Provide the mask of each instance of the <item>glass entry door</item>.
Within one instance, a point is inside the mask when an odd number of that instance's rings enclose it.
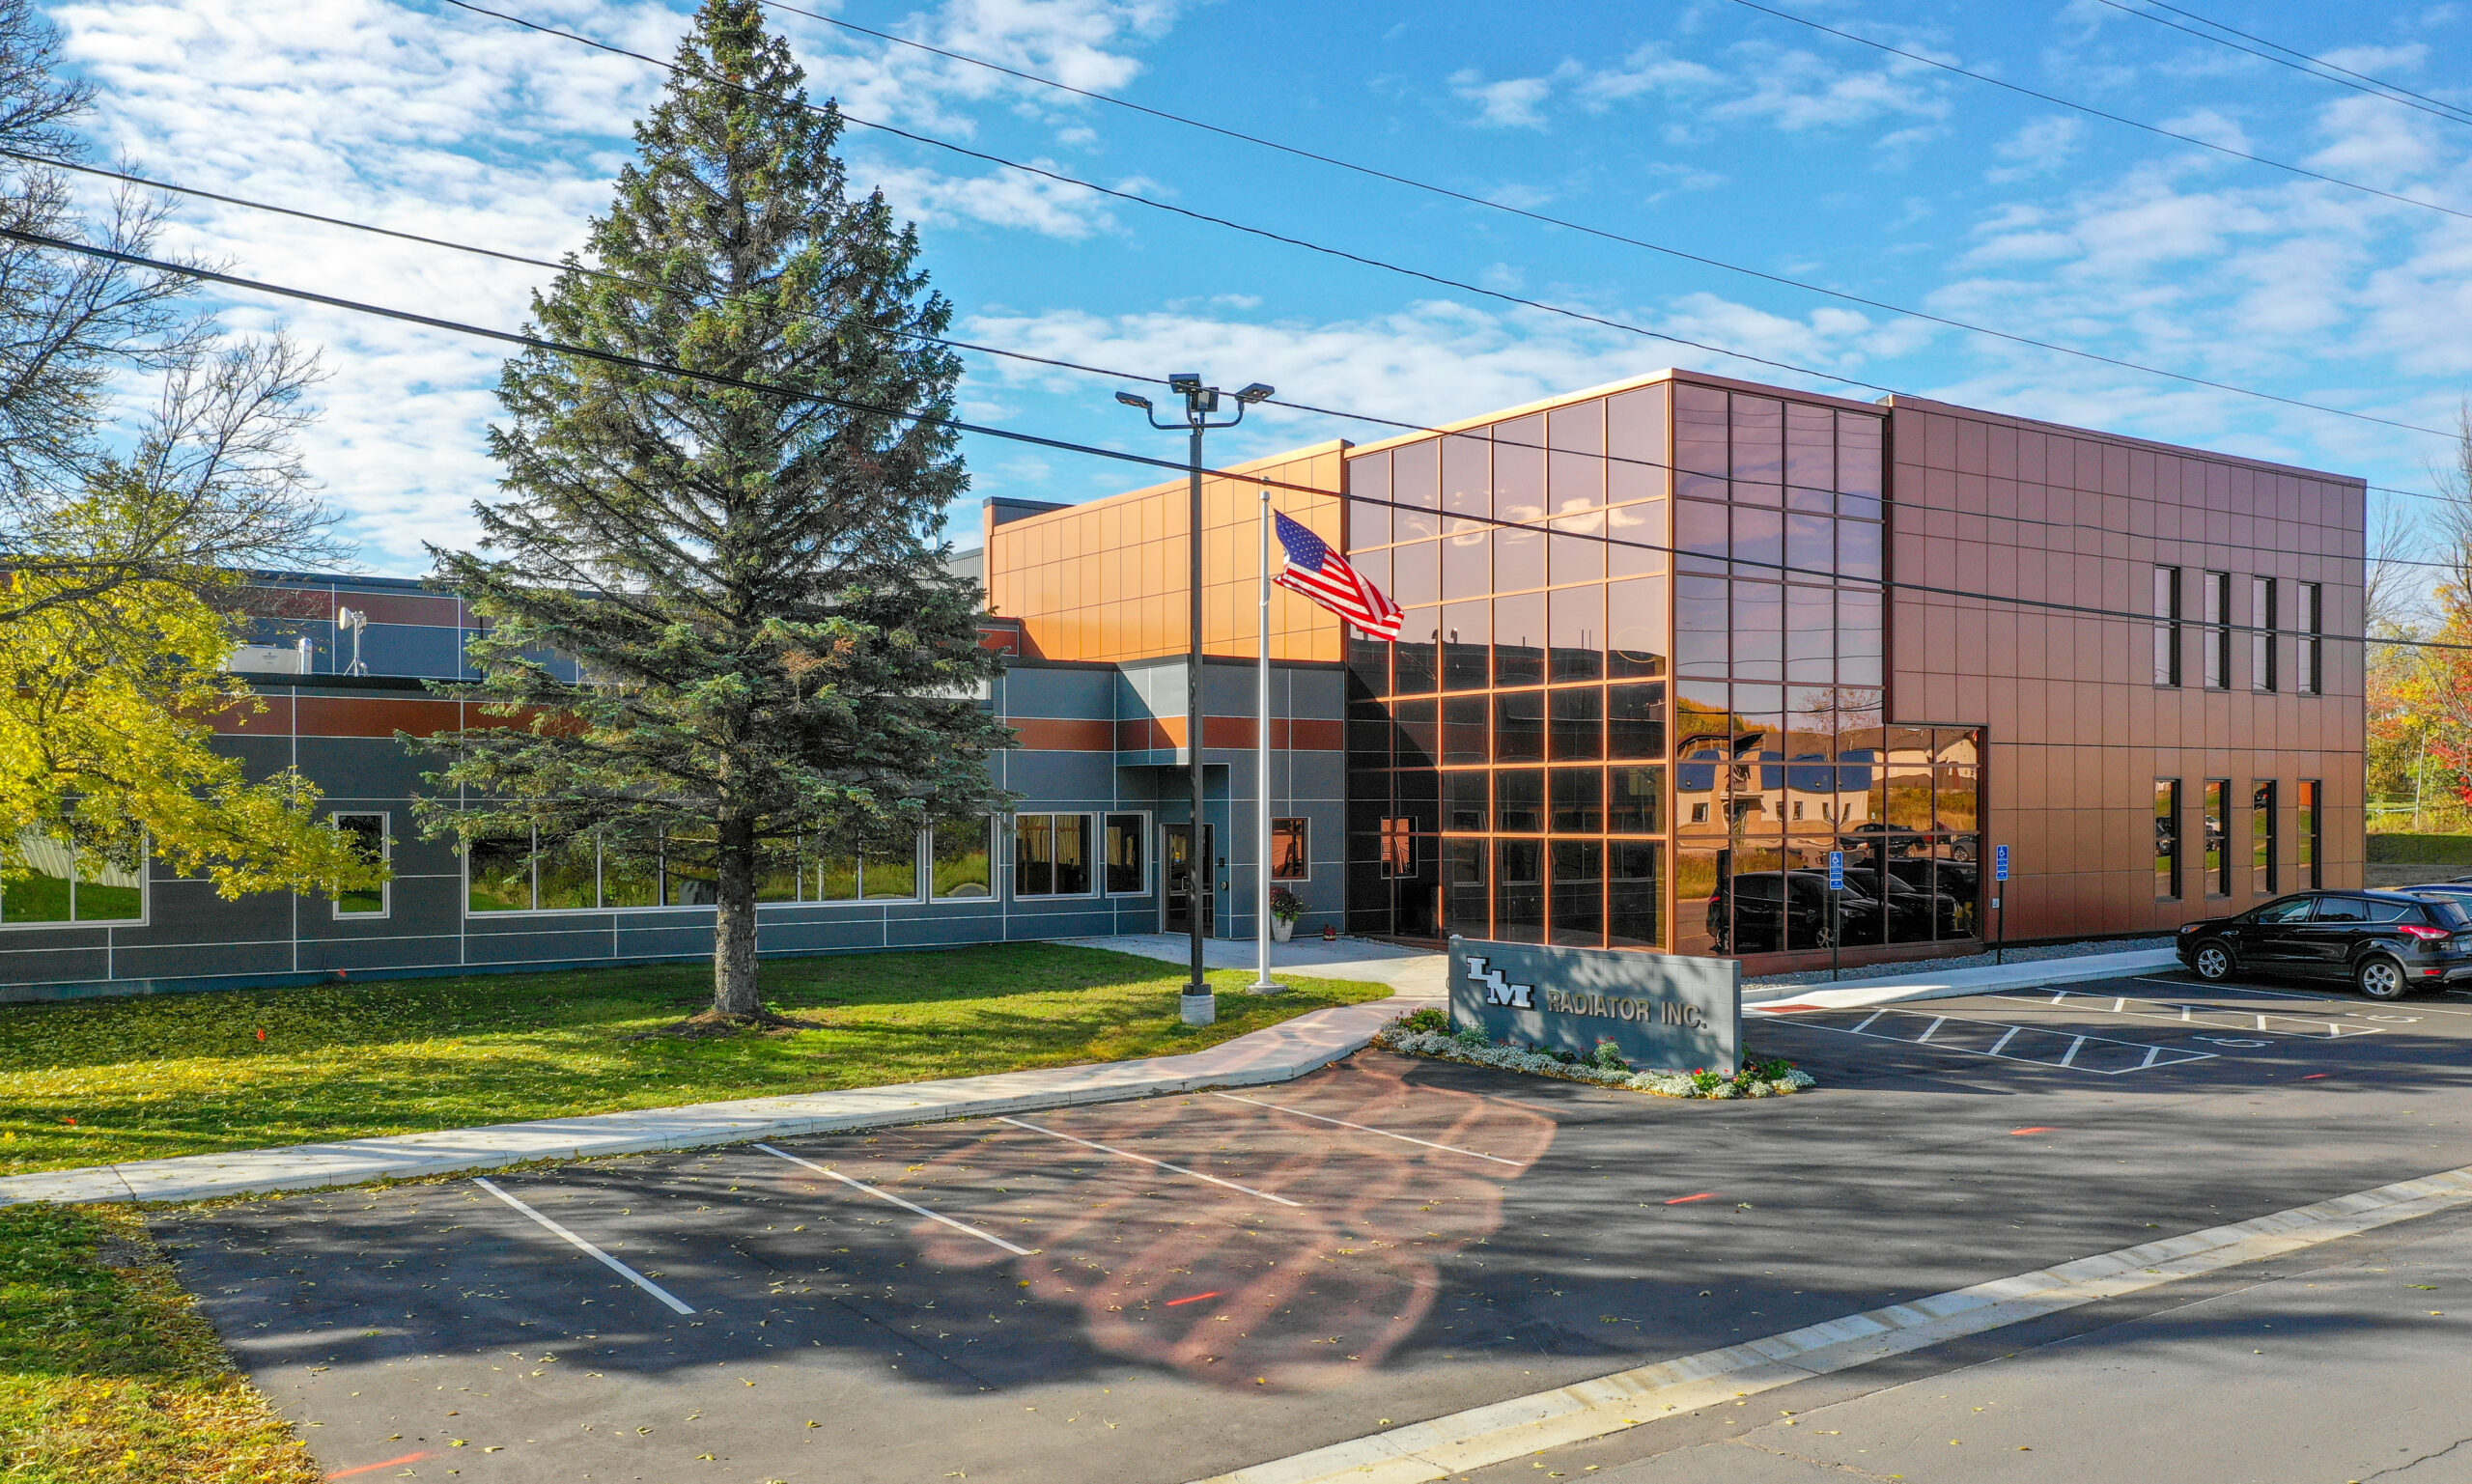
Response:
[[[1190,825],[1164,825],[1165,845],[1163,854],[1166,874],[1166,888],[1164,894],[1163,931],[1172,934],[1191,934],[1194,896],[1195,875]],[[1216,937],[1214,873],[1215,827],[1203,826],[1199,880],[1199,891],[1203,936]]]

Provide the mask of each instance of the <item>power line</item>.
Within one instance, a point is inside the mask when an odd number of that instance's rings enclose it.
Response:
[[[2097,0],[2100,4],[2170,29],[2363,94],[2395,102],[2451,122],[2472,125],[2472,119],[2449,105],[2419,101],[2382,90],[2390,86],[2380,83],[2374,87],[2321,70],[2315,58],[2296,60],[2237,42],[2116,0]],[[2204,25],[2216,26],[2218,22],[2203,21]]]
[[[2436,98],[2310,55],[2159,0],[2150,0],[2157,8],[2285,53],[2315,65],[2407,98],[2464,113],[2469,111]]]
[[[2219,381],[1896,304],[1623,234],[1608,229],[1478,196],[1444,185],[1135,102],[788,4],[785,0],[760,0],[772,9],[845,30],[1059,91],[1066,94],[1479,208],[1898,316],[2114,367],[2292,406],[2343,416],[2360,415],[2346,409]]]
[[[1041,167],[850,114],[833,105],[800,104],[805,109],[919,144],[1180,217],[1487,298],[1845,386],[1889,394],[1897,390],[1887,385],[1656,330],[1620,320],[1493,289],[1107,186]],[[488,8],[468,0],[443,0],[454,7],[720,86],[750,98],[766,97],[745,86],[591,38]],[[2120,366],[2302,408],[2436,436],[2450,435],[2440,430],[2173,373],[2125,361],[2111,361]],[[2006,336],[2059,352],[2110,361],[2107,357]],[[1863,299],[1886,312],[1910,313],[1887,304]],[[1954,321],[1940,321],[1956,327],[1977,328]]]
[[[88,164],[54,160],[0,148],[0,156],[66,169],[108,180],[335,227],[558,272],[575,271],[605,281],[691,297],[689,291],[581,265],[536,258],[456,239],[436,238]],[[1044,356],[984,344],[886,327],[882,332],[918,342],[1115,379],[1163,384],[1160,377]],[[1456,435],[1451,431],[1415,422],[1273,397],[1268,405],[1322,416],[1426,434]],[[2013,516],[2000,518],[2143,539],[2138,533],[2076,522],[2054,522]],[[1672,466],[1660,461],[1610,453],[1587,456],[1606,462],[1675,473]],[[1489,433],[1484,436],[1498,446],[1545,451],[1546,447]],[[2176,457],[2231,466],[2233,462],[2191,449]],[[2388,487],[2363,486],[2378,491],[2434,500],[2446,497]],[[2271,551],[2283,549],[2239,543],[2209,542],[2205,545]],[[838,323],[848,321],[811,310],[798,312],[824,322]],[[2450,568],[2452,564],[2395,561],[2399,564]],[[717,294],[718,302],[735,302],[737,295]],[[1945,509],[1905,502],[1912,509]]]
[[[1731,0],[1736,4],[1768,15],[2061,107],[2072,109],[2096,118],[2326,183],[2469,220],[2472,212],[2343,179],[2067,99],[1769,7],[1753,0]]]
[[[903,408],[891,408],[822,393],[695,369],[526,333],[477,325],[0,225],[0,238],[327,307],[691,381],[1022,443],[1185,474],[1191,466],[1177,462]],[[1398,510],[1410,510],[1490,528],[1508,528],[1657,552],[1675,559],[1720,560],[1662,544],[1563,529],[1545,523],[1449,512],[1225,469],[1203,469],[1208,477]],[[1728,556],[1730,566],[1895,590],[2150,625],[2168,621],[2155,615],[1896,579],[1850,579],[1832,570]],[[2276,630],[2256,626],[2223,623],[2194,625],[2201,629],[2422,649],[2472,651],[2472,644]]]

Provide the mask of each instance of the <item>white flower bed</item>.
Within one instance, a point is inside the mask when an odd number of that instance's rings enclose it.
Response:
[[[1372,1044],[1397,1053],[1424,1056],[1669,1097],[1725,1099],[1789,1095],[1815,1086],[1815,1079],[1798,1068],[1774,1080],[1726,1080],[1706,1089],[1689,1073],[1616,1071],[1583,1062],[1566,1062],[1550,1055],[1490,1044],[1473,1044],[1447,1033],[1406,1030],[1393,1025],[1375,1035]]]

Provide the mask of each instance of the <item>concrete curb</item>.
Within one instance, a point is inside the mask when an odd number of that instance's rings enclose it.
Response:
[[[1846,1008],[1911,1000],[1952,997],[2008,990],[2040,988],[2176,969],[2180,966],[2176,951],[2162,948],[1951,970],[1935,975],[1918,975],[1845,983],[1766,986],[1743,992],[1746,1013],[1778,1014],[1791,1009]]]
[[[90,1166],[0,1179],[0,1206],[33,1202],[184,1201],[483,1170],[543,1159],[566,1160],[702,1147],[1042,1109],[1293,1079],[1362,1049],[1382,1024],[1432,999],[1398,995],[1386,1000],[1322,1009],[1189,1054],[822,1093],[788,1095],[336,1142]]]

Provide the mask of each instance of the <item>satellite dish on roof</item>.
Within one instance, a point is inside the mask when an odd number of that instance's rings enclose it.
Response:
[[[346,607],[338,610],[337,628],[351,634],[351,660],[344,674],[360,677],[369,673],[361,658],[361,637],[370,621],[366,610],[356,610]]]

